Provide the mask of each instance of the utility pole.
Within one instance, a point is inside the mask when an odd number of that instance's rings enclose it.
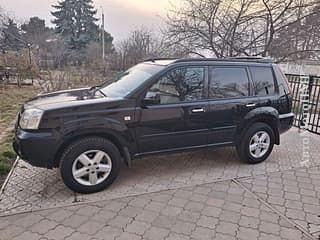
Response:
[[[33,86],[34,82],[32,70],[32,61],[31,48],[31,44],[28,43],[27,45],[28,49],[29,61],[29,68],[31,75],[32,84]]]
[[[105,30],[105,25],[104,12],[102,7],[101,5],[102,13],[102,25],[101,29],[102,33],[101,32],[102,36],[102,57],[103,63],[104,65],[105,57],[105,34],[104,36]]]

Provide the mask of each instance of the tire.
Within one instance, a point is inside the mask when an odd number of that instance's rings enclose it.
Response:
[[[65,149],[60,160],[60,170],[62,178],[66,186],[75,192],[87,194],[101,191],[111,185],[118,175],[121,165],[121,157],[118,148],[113,143],[106,139],[99,137],[86,137],[74,142]]]
[[[264,123],[258,122],[249,127],[241,136],[240,140],[236,147],[239,156],[241,160],[250,164],[256,164],[262,162],[267,159],[272,151],[275,141],[275,135],[273,129],[268,125]],[[260,153],[258,152],[260,148]]]

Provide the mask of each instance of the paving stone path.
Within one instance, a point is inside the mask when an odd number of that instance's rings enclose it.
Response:
[[[130,169],[124,167],[117,181],[108,189],[99,193],[88,195],[75,194],[66,188],[63,184],[57,170],[47,170],[35,168],[20,161],[12,174],[4,191],[0,196],[0,239],[98,239],[237,239],[271,239],[319,239],[320,233],[320,154],[318,150],[320,143],[320,136],[309,134],[309,144],[310,162],[305,166],[301,165],[303,151],[302,136],[295,128],[282,136],[282,145],[275,147],[274,152],[266,162],[255,165],[248,165],[240,162],[233,148],[210,149],[188,153],[152,157],[136,161]]]

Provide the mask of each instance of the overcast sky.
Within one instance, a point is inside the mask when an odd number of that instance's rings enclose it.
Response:
[[[100,17],[101,11],[100,5],[104,10],[106,18],[106,30],[112,34],[116,41],[126,37],[129,31],[142,25],[156,29],[158,29],[162,22],[161,17],[165,17],[167,11],[170,7],[169,0],[94,0],[94,4],[99,11],[98,13]],[[51,24],[50,21],[52,18],[50,11],[54,9],[50,5],[56,4],[58,0],[0,0],[0,6],[12,16],[23,21],[28,19],[32,16],[38,16],[46,20],[46,24]],[[171,3],[178,3],[180,0],[170,0]]]

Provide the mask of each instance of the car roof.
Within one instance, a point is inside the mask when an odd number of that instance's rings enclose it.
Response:
[[[144,62],[152,64],[167,66],[176,63],[181,63],[202,62],[211,63],[214,62],[224,62],[229,63],[227,62],[240,63],[262,63],[266,64],[267,63],[271,64],[273,63],[272,59],[268,58],[254,57],[236,57],[232,58],[184,58],[180,59],[168,58],[153,58],[145,60]]]

